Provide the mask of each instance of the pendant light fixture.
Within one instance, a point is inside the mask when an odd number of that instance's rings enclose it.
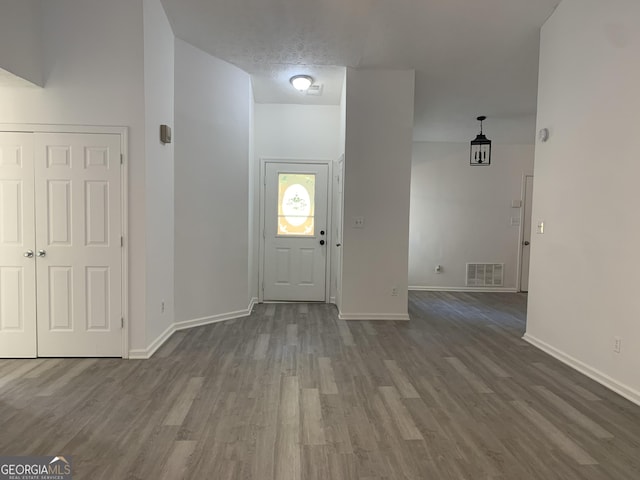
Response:
[[[475,166],[481,166],[490,165],[491,161],[491,147],[492,143],[483,133],[483,122],[488,117],[484,116],[480,116],[476,118],[480,123],[480,132],[475,139],[471,141],[470,159],[470,165]]]

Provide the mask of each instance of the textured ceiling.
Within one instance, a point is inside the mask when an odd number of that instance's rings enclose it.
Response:
[[[476,128],[475,117],[482,114],[488,115],[487,130],[491,130],[492,120],[507,142],[533,141],[533,126],[536,102],[539,29],[561,0],[316,0],[162,0],[176,35],[213,55],[236,65],[253,75],[255,100],[262,103],[312,103],[337,104],[342,86],[342,69],[330,67],[347,66],[365,68],[411,68],[416,69],[415,140],[459,141]],[[317,97],[300,95],[288,85],[288,78],[295,73],[309,73],[324,85],[323,96]]]

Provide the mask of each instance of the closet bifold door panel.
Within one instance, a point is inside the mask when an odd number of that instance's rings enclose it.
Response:
[[[117,134],[61,133],[0,133],[0,357],[121,357],[123,350],[122,315],[123,287],[121,144],[121,136]]]
[[[0,132],[0,357],[17,358],[31,358],[37,356],[36,343],[36,289],[35,242],[34,175],[33,135],[29,133],[8,133]]]

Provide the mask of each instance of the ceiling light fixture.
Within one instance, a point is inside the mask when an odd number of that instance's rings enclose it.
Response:
[[[313,83],[313,77],[306,75],[296,75],[292,77],[291,76],[290,81],[291,85],[297,90],[301,92],[306,92]]]
[[[479,166],[490,165],[491,161],[491,146],[492,142],[483,134],[482,122],[488,117],[484,116],[480,116],[476,118],[480,123],[480,132],[475,139],[471,141],[470,164]]]

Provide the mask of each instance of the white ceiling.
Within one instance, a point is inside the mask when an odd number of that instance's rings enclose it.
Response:
[[[249,72],[253,77],[255,100],[260,103],[307,103],[338,104],[344,76],[340,67],[379,68],[412,68],[416,70],[415,123],[414,138],[419,141],[461,141],[476,131],[475,116],[487,114],[486,132],[490,134],[493,122],[495,134],[510,142],[533,141],[537,86],[539,29],[561,0],[315,0],[162,0],[176,35],[186,41]],[[288,78],[295,73],[309,73],[324,87],[323,95],[319,97],[301,95],[289,86]]]

